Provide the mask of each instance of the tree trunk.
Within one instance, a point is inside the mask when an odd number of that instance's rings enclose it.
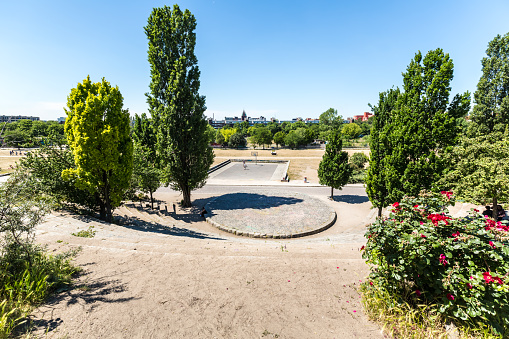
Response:
[[[188,187],[184,187],[182,190],[183,198],[183,207],[190,207],[192,206],[191,201],[191,193]]]
[[[494,197],[493,200],[492,213],[492,217],[495,221],[495,223],[498,219],[498,207],[497,209],[498,202],[496,197]]]
[[[96,201],[98,205],[99,203],[100,213],[100,218],[101,220],[105,220],[106,216],[105,206],[103,201],[100,197],[100,195],[97,191],[95,194]]]
[[[104,201],[106,213],[105,218],[104,220],[110,223],[112,222],[112,209],[111,205],[110,192],[108,178],[108,173],[105,171],[103,174],[103,182],[105,183],[104,192]]]
[[[332,201],[334,197],[333,196],[333,187],[331,187],[331,196],[330,197]]]
[[[379,206],[378,209],[378,218],[381,218],[382,216],[382,210],[383,210],[382,206]]]
[[[154,208],[154,204],[153,193],[151,189],[150,191],[151,207],[153,210]]]

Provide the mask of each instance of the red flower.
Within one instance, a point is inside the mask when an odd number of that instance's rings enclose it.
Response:
[[[447,262],[446,257],[444,254],[441,254],[439,258],[439,262],[445,266],[447,263],[448,265],[448,260]]]
[[[496,247],[492,241],[489,241],[489,245],[494,249],[496,249]]]
[[[420,290],[416,290],[415,292],[418,297],[422,296],[420,295],[422,294]]]
[[[360,251],[363,251],[365,248],[364,244],[360,249]]]
[[[447,294],[446,296],[448,300],[453,301],[454,300],[454,296],[451,294]]]
[[[432,221],[435,226],[437,226],[439,221],[444,221],[446,225],[450,225],[449,224],[447,220],[451,218],[450,217],[440,214],[431,214],[429,215],[428,215],[427,219]]]
[[[398,208],[399,206],[399,202],[396,202],[391,205],[395,208]]]
[[[472,287],[474,286],[470,283],[467,283],[467,287],[470,289],[474,288]]]
[[[483,273],[483,277],[484,279],[486,284],[490,284],[489,283],[494,281],[494,280],[490,273],[489,272],[485,272]]]
[[[422,237],[420,238],[425,238],[427,237],[423,234],[419,235]]]
[[[373,286],[373,282],[371,281],[370,280],[370,285]]]
[[[460,233],[458,230],[457,232],[452,234],[452,236],[456,238],[459,237]]]
[[[450,199],[453,194],[453,192],[447,191],[441,191],[441,194],[445,195],[447,198],[447,199],[451,200]]]

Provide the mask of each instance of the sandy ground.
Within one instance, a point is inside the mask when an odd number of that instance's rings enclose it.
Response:
[[[200,207],[216,195],[210,194],[193,194],[196,207],[186,210],[178,210],[176,215],[163,217],[134,208],[119,208],[118,215],[147,222],[144,227],[114,225],[70,215],[54,214],[38,228],[37,237],[40,243],[47,244],[50,251],[60,252],[71,248],[82,247],[75,263],[83,268],[83,274],[79,276],[73,289],[59,293],[33,313],[40,337],[46,338],[376,338],[383,337],[378,326],[370,322],[363,313],[357,288],[369,272],[358,251],[364,242],[365,226],[374,216],[368,202],[356,201],[349,203],[339,200],[329,202],[338,214],[338,220],[334,226],[322,233],[308,238],[285,240],[267,240],[238,237],[222,232],[201,220],[197,213]],[[92,227],[96,232],[93,238],[74,237],[71,233]],[[178,199],[176,193],[157,193],[157,198],[170,203]]]

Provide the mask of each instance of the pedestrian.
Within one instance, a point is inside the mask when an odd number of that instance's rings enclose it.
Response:
[[[243,160],[243,167],[245,171],[247,167],[245,160]]]
[[[207,214],[207,212],[205,208],[203,207],[200,213],[200,216],[205,218],[205,214]]]

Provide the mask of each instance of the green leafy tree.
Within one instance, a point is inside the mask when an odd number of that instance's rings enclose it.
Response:
[[[74,156],[75,167],[63,170],[62,177],[66,180],[74,180],[78,188],[87,190],[95,195],[100,208],[100,218],[111,223],[113,209],[119,206],[124,192],[128,188],[132,170],[132,158],[133,146],[130,134],[130,125],[129,112],[123,109],[123,98],[117,86],[113,87],[103,78],[101,82],[92,83],[89,76],[76,87],[72,89],[67,101],[65,132],[69,146]]]
[[[265,145],[270,145],[272,142],[272,134],[268,128],[264,127],[259,127],[255,129],[254,134],[251,138],[251,141],[253,144],[260,145],[264,148]]]
[[[134,118],[134,122],[133,126],[132,133],[133,142],[143,146],[147,148],[150,153],[150,157],[155,157],[155,147],[157,140],[155,132],[153,126],[153,119],[147,117],[146,113],[142,113],[141,115],[135,114]]]
[[[218,131],[224,136],[225,143],[228,144],[231,136],[238,132],[237,129],[233,128],[230,128],[224,127]]]
[[[391,89],[379,94],[379,101],[377,106],[372,106],[374,114],[373,119],[373,123],[370,136],[370,158],[365,180],[366,188],[366,192],[373,206],[378,208],[378,217],[382,217],[382,209],[392,203],[396,201],[393,191],[401,192],[401,183],[394,167],[401,170],[404,165],[404,159],[397,158],[393,160],[391,139],[390,136],[393,131],[391,121],[398,99],[400,93],[399,89]]]
[[[215,142],[216,132],[216,130],[209,124],[208,123],[206,131],[207,137],[209,144],[211,144]]]
[[[183,197],[182,204],[185,208],[191,206],[191,191],[203,186],[208,175],[208,170],[213,161],[214,155],[209,145],[206,131],[207,125],[204,114],[205,108],[205,97],[199,94],[200,83],[199,79],[200,73],[194,51],[196,43],[196,20],[189,10],[181,11],[178,5],[174,5],[173,10],[169,7],[154,8],[145,27],[145,32],[149,41],[148,58],[151,68],[151,76],[150,91],[147,95],[150,113],[153,118],[157,137],[157,155],[162,173],[163,182],[182,192]]]
[[[403,91],[398,98],[398,107],[391,122],[392,128],[391,136],[393,148],[392,159],[399,165],[392,168],[398,172],[393,176],[399,176],[402,189],[394,198],[398,199],[405,194],[415,196],[422,190],[434,188],[437,182],[448,165],[443,158],[443,154],[457,142],[460,130],[455,120],[465,117],[470,108],[470,94],[467,92],[461,95],[456,95],[449,105],[450,86],[453,76],[453,60],[441,49],[436,49],[428,52],[423,59],[421,52],[417,53],[403,74]],[[404,166],[400,166],[403,160]]]
[[[509,122],[509,32],[503,36],[497,35],[493,40],[489,42],[486,52],[487,56],[482,59],[482,74],[477,86],[477,90],[474,94],[475,105],[471,117],[473,122],[478,128],[478,132],[485,134],[490,133],[496,130],[502,131]]]
[[[156,153],[155,147],[157,142],[153,127],[152,119],[147,117],[143,112],[141,116],[135,115],[134,120],[133,132],[132,134],[134,143],[133,169],[131,181],[131,191],[140,191],[149,195],[152,209],[154,205],[153,193],[161,186],[161,174],[159,169],[157,168]]]
[[[319,115],[320,124],[327,127],[327,130],[333,130],[340,129],[342,124],[343,124],[343,119],[341,115],[339,115],[337,110],[333,108],[329,108],[328,110]]]
[[[272,135],[273,136],[280,131],[281,131],[281,127],[280,124],[271,121],[265,126],[268,128]]]
[[[288,134],[284,137],[284,144],[288,146],[292,149],[298,148],[301,145],[302,141],[301,136],[297,134],[297,132],[293,130],[290,130]]]
[[[229,147],[235,148],[246,147],[247,143],[247,141],[243,134],[241,133],[235,133],[230,137],[229,144],[228,142]]]
[[[350,139],[354,139],[358,137],[361,134],[362,130],[360,126],[358,124],[354,123],[348,123],[350,124],[345,124],[342,128],[342,134],[346,136],[346,137]]]
[[[222,132],[221,134],[221,130],[217,130],[216,135],[215,143],[219,144],[223,146],[226,146],[227,144],[224,136]]]
[[[451,170],[446,174],[442,180],[443,185],[453,190],[456,196],[468,202],[479,204],[485,204],[491,201],[493,208],[493,218],[497,219],[496,207],[500,201],[507,201],[509,197],[509,128],[507,128],[505,133],[496,132],[472,138],[462,138],[460,143],[454,148],[447,158],[453,165]]]
[[[280,131],[276,133],[273,138],[276,145],[276,146],[283,145],[284,145],[284,141],[286,134],[282,131]]]
[[[327,143],[325,152],[319,165],[318,174],[320,184],[332,187],[331,188],[331,199],[333,199],[333,189],[340,189],[349,182],[348,180],[352,172],[352,169],[348,162],[348,156],[347,152],[342,151],[342,138],[339,132],[335,131],[331,136],[329,142]]]

